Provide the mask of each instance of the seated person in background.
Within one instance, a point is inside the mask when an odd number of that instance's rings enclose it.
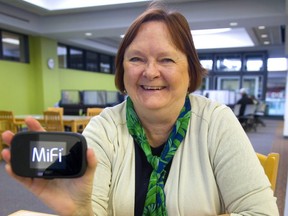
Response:
[[[253,104],[258,105],[259,104],[259,100],[254,96],[256,95],[251,95],[250,98],[252,99],[253,103]]]
[[[125,34],[117,53],[115,65],[116,70],[115,81],[117,88],[129,96],[123,103],[103,110],[100,115],[93,117],[83,133],[90,147],[87,152],[88,168],[83,177],[74,179],[56,179],[50,180],[22,178],[13,174],[10,164],[10,149],[3,150],[2,155],[7,163],[6,168],[7,172],[23,184],[59,215],[105,215],[130,216],[137,215],[178,216],[231,215],[235,216],[248,215],[279,216],[276,201],[268,179],[245,132],[230,108],[199,95],[190,94],[199,88],[206,71],[201,65],[193,42],[188,22],[183,15],[175,11],[171,12],[153,3],[147,10],[136,19]],[[36,120],[29,118],[25,122],[31,130],[43,130]],[[4,132],[3,138],[9,144],[13,136],[12,132]]]
[[[249,97],[245,88],[241,88],[243,89],[240,89],[241,99],[238,100],[237,103],[238,104],[242,105],[240,106],[239,117],[243,116],[245,112],[246,105],[249,104],[254,104],[254,101]]]

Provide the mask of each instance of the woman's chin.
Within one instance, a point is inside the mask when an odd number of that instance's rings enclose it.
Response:
[[[150,98],[139,101],[138,105],[140,106],[140,109],[146,108],[145,109],[155,110],[160,109],[167,106],[167,101],[166,99],[162,97],[163,98]]]

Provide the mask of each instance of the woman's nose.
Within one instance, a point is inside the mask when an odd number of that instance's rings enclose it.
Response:
[[[158,68],[156,63],[154,62],[149,62],[151,63],[147,63],[143,73],[143,76],[150,80],[152,80],[160,76],[160,72]]]

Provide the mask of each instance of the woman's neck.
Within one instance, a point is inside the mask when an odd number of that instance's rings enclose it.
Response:
[[[154,111],[156,110],[150,111],[136,110],[138,116],[145,131],[149,144],[153,147],[157,147],[165,143],[167,140],[179,115],[182,108],[182,106],[180,107],[176,107],[172,110],[170,109],[162,110]]]

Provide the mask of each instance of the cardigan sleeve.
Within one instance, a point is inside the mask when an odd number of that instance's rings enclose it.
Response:
[[[210,154],[211,162],[216,180],[227,212],[234,216],[239,215],[254,215],[252,216],[263,215],[275,216],[279,215],[278,209],[276,203],[276,199],[270,186],[270,183],[266,175],[244,130],[230,108],[224,106],[220,106],[216,108],[211,116],[209,127],[210,132],[208,136],[208,142],[211,143],[210,150]]]
[[[92,204],[94,215],[100,215],[102,216],[109,215],[108,211],[109,193],[110,190],[112,170],[111,165],[111,159],[110,155],[112,154],[112,150],[110,150],[111,146],[111,142],[109,141],[102,124],[93,117],[83,132],[86,139],[89,147],[93,149],[96,155],[97,161],[97,165],[94,177],[92,196]],[[94,132],[97,130],[97,133]]]

